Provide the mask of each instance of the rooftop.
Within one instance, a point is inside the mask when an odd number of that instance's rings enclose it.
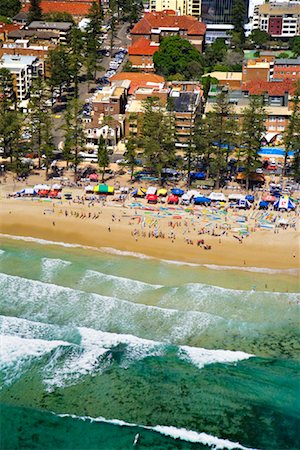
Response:
[[[37,59],[36,56],[20,55],[14,55],[4,54],[1,59],[0,62],[0,67],[11,68],[11,69],[16,68],[20,68],[20,69],[32,64]]]
[[[176,92],[172,91],[171,94],[171,98],[173,99],[174,107],[174,111],[177,112],[194,112],[194,110],[197,106],[198,105],[199,93],[189,92],[180,92],[176,91]]]
[[[70,1],[41,1],[40,6],[44,14],[48,13],[61,12],[65,12],[75,16],[79,16],[86,17],[89,13],[92,2],[84,1],[75,1]],[[26,4],[22,10],[24,12],[28,12],[29,8],[29,4]]]
[[[242,83],[242,90],[249,92],[250,95],[259,95],[267,93],[271,96],[282,96],[287,92],[293,94],[295,89],[294,82],[288,79],[284,81],[265,81],[253,80],[246,82]]]
[[[133,94],[138,87],[148,87],[154,84],[160,84],[165,82],[165,79],[161,76],[151,73],[129,72],[120,72],[110,78],[111,82],[118,80],[130,80],[130,85],[129,94]]]
[[[283,2],[284,3],[266,3],[259,6],[259,13],[262,14],[274,15],[293,14],[300,14],[300,4]]]
[[[292,58],[280,59],[275,59],[275,63],[277,66],[280,65],[300,65],[300,57],[296,58]]]
[[[209,77],[215,78],[219,80],[230,80],[241,81],[242,79],[242,72],[229,72],[213,71],[215,72],[208,73],[204,75],[204,77],[211,76]]]
[[[144,37],[142,37],[139,39],[133,44],[128,48],[128,54],[131,55],[148,55],[152,56],[153,54],[159,50],[159,44],[157,43],[153,43],[148,39]]]
[[[74,25],[70,22],[51,22],[37,21],[33,21],[28,25],[28,29],[37,30],[35,29],[50,30],[48,29],[53,30],[67,31]]]
[[[131,31],[131,34],[150,34],[152,29],[172,28],[176,28],[187,31],[187,34],[195,35],[199,35],[204,36],[206,29],[206,25],[202,22],[197,21],[197,19],[191,16],[177,16],[172,13],[174,12],[165,11],[157,12],[145,13],[144,17],[135,25]]]

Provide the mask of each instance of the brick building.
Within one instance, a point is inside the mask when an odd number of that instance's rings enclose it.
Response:
[[[142,19],[135,25],[131,31],[132,44],[134,44],[141,38],[146,38],[151,42],[160,43],[161,39],[167,36],[172,36],[177,35],[188,40],[193,45],[201,52],[203,49],[205,39],[206,25],[203,23],[198,21],[195,17],[189,16],[177,16],[174,11],[166,10],[168,11],[146,13]]]

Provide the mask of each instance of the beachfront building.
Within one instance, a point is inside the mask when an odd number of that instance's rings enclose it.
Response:
[[[134,26],[130,33],[133,46],[140,38],[145,38],[152,43],[159,44],[163,38],[170,36],[178,35],[183,38],[187,39],[198,50],[202,52],[205,40],[206,26],[204,23],[198,21],[195,17],[189,16],[177,16],[174,11],[164,11],[158,12],[146,13],[142,19]]]
[[[262,142],[267,146],[283,146],[283,134],[288,124],[292,111],[291,97],[294,93],[294,84],[290,81],[281,82],[271,81],[259,81],[253,80],[251,81],[243,82],[240,89],[236,90],[228,90],[229,101],[233,105],[234,113],[237,119],[242,120],[243,111],[249,104],[250,95],[263,95],[266,114],[266,122],[265,120],[266,132]],[[216,97],[223,87],[214,85],[211,88],[205,108],[205,113],[211,112],[216,104]]]
[[[8,69],[13,76],[14,85],[17,98],[18,102],[22,102],[22,101],[27,99],[28,97],[33,78],[37,77],[40,72],[41,74],[43,65],[36,56],[32,56],[12,55],[4,54],[0,60],[0,68]]]
[[[142,37],[139,39],[128,48],[128,59],[131,64],[133,69],[141,70],[147,72],[154,72],[154,67],[153,56],[159,49],[159,43],[151,42],[148,38]]]
[[[2,47],[0,47],[0,59],[4,54],[11,55],[30,56],[38,58],[40,62],[40,68],[39,73],[47,75],[47,66],[46,62],[48,55],[49,51],[55,48],[54,44],[39,45],[31,43],[28,39],[18,39],[14,42],[7,42],[3,43]]]
[[[203,101],[203,92],[198,82],[186,81],[175,81],[170,84],[169,103],[169,108],[175,115],[175,124],[177,140],[176,145],[178,149],[188,148],[195,124],[196,116],[202,113]]]
[[[60,44],[65,44],[67,41],[67,39],[73,25],[71,22],[51,22],[37,21],[33,21],[26,27],[30,31],[37,32],[41,32],[52,33],[56,35],[57,39]]]
[[[99,140],[102,135],[106,143],[109,152],[113,153],[115,150],[118,144],[124,135],[124,115],[114,115],[109,117],[109,121],[106,116],[102,113],[102,114],[94,116],[88,119],[84,119],[84,132],[86,139],[86,147],[90,154],[94,155],[96,162],[97,158],[97,152]]]
[[[281,39],[289,39],[300,34],[300,2],[283,2],[277,3],[271,2],[256,6],[254,10],[252,29],[259,29],[268,33],[273,37],[277,37]]]

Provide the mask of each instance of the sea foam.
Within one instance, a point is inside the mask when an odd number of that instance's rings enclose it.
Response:
[[[175,439],[179,439],[184,441],[206,445],[215,450],[227,449],[230,450],[238,449],[243,450],[256,450],[242,445],[237,442],[233,442],[229,440],[216,437],[203,432],[199,432],[171,426],[155,425],[157,426],[149,426],[127,422],[119,419],[108,419],[101,417],[94,418],[89,416],[78,416],[71,414],[60,414],[52,413],[59,417],[69,417],[78,420],[111,424],[112,425],[124,427],[135,427],[153,431]]]
[[[51,281],[53,277],[63,269],[64,269],[72,264],[70,261],[61,260],[61,259],[46,258],[42,258],[41,264],[42,268],[42,280],[45,281]]]

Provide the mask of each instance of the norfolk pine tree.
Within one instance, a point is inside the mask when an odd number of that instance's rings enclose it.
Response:
[[[246,181],[246,189],[249,190],[249,184],[250,174],[255,171],[260,164],[260,158],[258,153],[260,149],[263,135],[266,131],[265,123],[266,115],[262,96],[252,96],[248,107],[243,110],[242,126],[241,133],[241,143],[240,154],[242,158],[245,169]]]
[[[65,132],[64,151],[64,155],[68,165],[69,162],[72,162],[74,167],[74,181],[77,181],[77,172],[78,166],[80,162],[80,157],[79,153],[84,146],[85,142],[85,137],[84,135],[81,117],[81,105],[77,98],[73,98],[68,104],[65,115],[65,123],[63,127]]]
[[[45,122],[47,118],[50,114],[50,111],[46,103],[50,96],[47,94],[46,85],[42,77],[38,77],[33,81],[30,92],[29,111],[29,115],[31,135],[31,141],[32,149],[37,151],[38,157],[38,169],[42,168],[41,167],[41,147],[43,139],[42,133],[42,129]]]
[[[299,176],[300,168],[300,160],[299,156],[300,150],[300,82],[298,82],[296,86],[295,92],[292,101],[292,113],[289,119],[289,122],[284,134],[285,154],[284,162],[283,175],[286,175],[287,168],[287,164],[288,152],[294,152],[293,165],[293,170],[295,177]]]
[[[105,171],[107,167],[108,167],[110,162],[107,147],[106,141],[103,137],[102,135],[101,135],[98,142],[97,159],[98,164],[100,171],[102,175],[102,184],[104,181]]]

